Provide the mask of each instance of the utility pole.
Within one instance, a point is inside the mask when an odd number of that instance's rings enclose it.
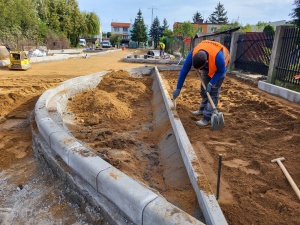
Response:
[[[153,20],[153,10],[156,9],[158,9],[152,6],[151,8],[147,8],[152,10],[152,13],[151,24],[152,26]]]
[[[153,11],[154,9],[158,9],[152,6],[153,7],[147,9],[151,9],[152,11],[151,23],[150,28],[152,26],[153,22]],[[152,43],[151,45],[154,46],[154,41],[151,37],[150,41],[151,39]]]

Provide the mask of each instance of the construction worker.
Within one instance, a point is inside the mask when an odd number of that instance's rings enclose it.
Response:
[[[159,42],[160,56],[160,58],[164,58],[164,54],[165,44],[163,42]]]
[[[205,84],[206,90],[200,85],[201,90],[200,93],[202,100],[198,109],[192,112],[192,115],[197,116],[203,115],[202,119],[195,123],[199,126],[207,126],[210,122],[213,111],[213,109],[209,101],[206,92],[210,93],[212,100],[217,108],[219,96],[222,84],[225,77],[227,68],[230,58],[229,52],[227,48],[221,44],[215,41],[208,40],[204,40],[198,44],[195,48],[190,51],[187,56],[179,75],[176,88],[173,92],[173,99],[176,99],[179,95],[184,83],[186,77],[192,66],[200,72],[201,80]]]

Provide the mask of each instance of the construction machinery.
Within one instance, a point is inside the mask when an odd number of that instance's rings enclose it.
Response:
[[[31,67],[30,63],[29,58],[25,52],[23,51],[10,51],[10,62],[9,69],[16,70],[27,70],[31,68]]]

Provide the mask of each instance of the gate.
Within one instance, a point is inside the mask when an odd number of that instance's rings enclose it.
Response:
[[[276,77],[275,79],[280,81],[284,83],[287,83],[296,85],[300,85],[300,81],[299,79],[295,79],[294,76],[300,74],[300,32],[298,28],[296,27],[292,27],[285,30],[282,39],[282,45],[280,51],[280,55],[277,66],[275,67],[276,69]]]
[[[274,33],[272,32],[269,33],[265,32],[250,32],[243,34],[239,35],[237,43],[237,51],[235,64],[235,68],[247,72],[259,74],[267,76],[270,62],[271,54],[272,47],[274,39]]]

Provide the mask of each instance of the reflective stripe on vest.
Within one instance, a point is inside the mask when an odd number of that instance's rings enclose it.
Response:
[[[192,53],[193,57],[198,51],[202,50],[206,51],[208,53],[209,57],[208,62],[209,60],[208,76],[212,78],[214,74],[217,70],[216,63],[216,56],[221,49],[223,52],[224,57],[225,61],[225,66],[227,67],[228,64],[230,59],[230,55],[228,49],[224,46],[218,42],[215,41],[205,40],[201,42],[194,48],[194,49]]]

